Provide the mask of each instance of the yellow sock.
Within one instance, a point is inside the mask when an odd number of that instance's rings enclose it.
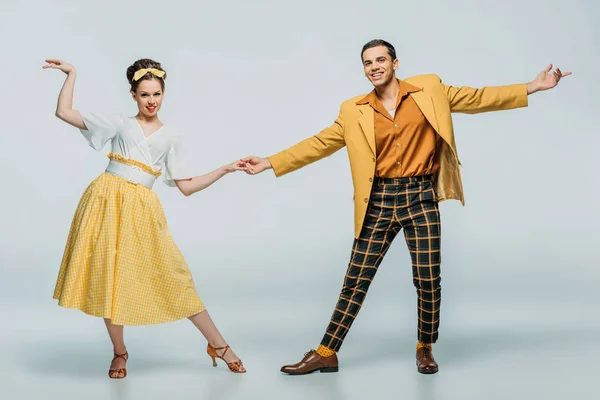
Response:
[[[318,354],[323,357],[329,357],[335,354],[336,354],[336,352],[323,345],[319,345],[319,346],[316,351],[317,353]]]
[[[419,342],[417,344],[417,350],[421,349],[422,348],[427,347],[430,351],[432,348],[431,344],[426,344]]]

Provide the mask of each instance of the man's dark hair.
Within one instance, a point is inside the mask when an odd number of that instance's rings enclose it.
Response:
[[[363,46],[361,53],[361,61],[365,61],[363,59],[363,55],[366,50],[375,47],[381,46],[385,46],[387,49],[389,54],[393,61],[397,58],[395,49],[392,44],[384,40],[380,39],[376,39],[370,41]]]

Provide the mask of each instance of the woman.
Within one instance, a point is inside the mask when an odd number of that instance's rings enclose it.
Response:
[[[71,226],[54,294],[60,306],[78,309],[90,315],[104,318],[114,349],[114,356],[109,371],[109,378],[125,378],[128,355],[123,338],[124,325],[144,325],[162,323],[188,318],[208,340],[207,352],[216,366],[216,358],[223,359],[233,373],[246,372],[240,359],[233,353],[212,321],[196,291],[188,266],[169,233],[163,209],[157,196],[151,189],[155,180],[161,175],[167,185],[178,187],[185,197],[204,189],[229,173],[246,169],[247,165],[241,161],[234,162],[205,175],[193,177],[187,174],[181,156],[182,144],[179,135],[161,122],[158,116],[164,95],[166,73],[158,62],[148,59],[138,60],[127,69],[127,77],[131,86],[131,95],[137,104],[139,112],[135,117],[79,111],[72,109],[73,91],[77,72],[71,64],[50,58],[44,67],[63,71],[67,76],[59,96],[56,114],[58,118],[79,129],[92,148],[99,151],[110,141],[112,147],[106,171],[91,183],[82,196]]]

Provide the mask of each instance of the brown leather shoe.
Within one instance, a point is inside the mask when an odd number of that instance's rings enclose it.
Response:
[[[304,358],[300,362],[296,364],[283,366],[281,369],[282,372],[292,375],[302,375],[311,373],[319,370],[321,373],[338,372],[338,360],[336,354],[328,357],[321,357],[314,349],[305,354]]]
[[[432,374],[437,373],[439,369],[438,365],[433,356],[432,351],[430,347],[425,346],[417,350],[416,355],[416,361],[418,372],[424,374]]]

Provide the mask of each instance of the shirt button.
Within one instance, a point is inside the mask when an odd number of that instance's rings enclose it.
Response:
[[[401,163],[399,162],[395,163],[399,166]]]
[[[374,158],[371,160],[374,162],[377,160]]]
[[[396,124],[393,126],[398,127],[398,125]]]
[[[399,147],[400,145],[400,143],[397,143],[396,146]]]
[[[365,198],[364,201],[366,203],[368,203],[368,198]]]
[[[373,178],[369,178],[369,182],[373,182]]]

